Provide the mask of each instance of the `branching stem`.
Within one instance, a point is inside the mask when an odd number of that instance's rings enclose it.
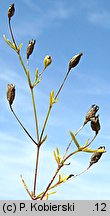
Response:
[[[47,187],[41,198],[41,200],[42,200],[49,189],[51,185],[55,179],[60,170],[64,165],[64,164],[68,158],[69,158],[73,155],[79,152],[80,151],[78,148],[77,150],[68,155],[64,160],[64,163],[58,166],[58,167],[55,173]]]
[[[20,125],[29,137],[33,142],[34,143],[37,145],[37,143],[32,137],[23,125],[17,116],[12,107],[11,105],[10,108],[13,114]]]

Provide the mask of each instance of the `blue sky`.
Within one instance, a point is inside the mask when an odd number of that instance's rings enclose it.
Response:
[[[110,149],[109,145],[110,139],[110,117],[110,85],[109,87],[110,80],[109,48],[110,32],[110,3],[108,0],[104,1],[100,0],[68,0],[58,0],[54,1],[50,0],[41,1],[27,0],[14,1],[16,10],[12,22],[16,39],[19,45],[22,41],[23,45],[21,52],[25,63],[26,61],[26,48],[30,39],[36,39],[36,45],[33,54],[30,58],[29,66],[32,78],[34,78],[34,70],[38,67],[40,72],[43,67],[43,60],[46,55],[51,55],[53,60],[52,64],[48,67],[44,74],[42,82],[37,87],[35,91],[39,123],[39,128],[41,129],[48,107],[49,101],[49,94],[53,88],[56,93],[67,70],[69,60],[77,53],[84,52],[79,64],[70,74],[62,92],[59,96],[59,102],[54,105],[45,134],[48,133],[48,139],[42,148],[40,159],[39,177],[38,180],[39,192],[44,190],[56,168],[56,163],[53,157],[53,152],[58,146],[62,154],[70,140],[69,130],[76,131],[82,125],[86,113],[92,104],[97,104],[100,108],[99,112],[100,116],[101,130],[97,138],[94,142],[91,147],[95,149],[102,145],[106,146],[107,153],[102,156],[100,161],[96,164],[85,174],[73,180],[69,181],[57,189],[57,193],[50,198],[53,199],[110,199],[110,192],[109,188],[110,176],[110,167],[109,163],[110,159]],[[15,53],[5,43],[3,39],[3,34],[10,38],[8,25],[7,10],[12,1],[1,1],[0,26],[0,103],[1,110],[0,122],[0,199],[30,199],[25,191],[21,182],[20,175],[22,174],[30,190],[33,190],[33,180],[35,165],[36,148],[22,130],[10,112],[8,104],[6,100],[6,88],[8,83],[14,83],[16,86],[16,98],[14,102],[13,107],[17,114],[35,139],[35,127],[33,117],[33,110],[31,104],[30,92],[26,81],[24,72]],[[79,153],[70,159],[71,165],[60,171],[66,175],[72,173],[78,173],[88,166],[89,160],[92,155]],[[88,124],[77,137],[79,143],[84,144],[89,137],[91,140],[94,135]],[[70,149],[75,149],[74,142]]]

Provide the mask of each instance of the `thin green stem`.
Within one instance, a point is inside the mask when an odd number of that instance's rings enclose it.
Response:
[[[36,127],[36,131],[37,141],[39,144],[39,136],[38,123],[37,114],[36,107],[35,103],[34,94],[33,88],[31,88],[31,94],[33,107],[34,111],[34,115]]]
[[[38,170],[39,160],[40,146],[37,146],[36,157],[36,164],[34,178],[34,188],[33,193],[34,191],[34,195],[35,197],[36,189],[37,182]]]
[[[36,128],[37,142],[39,142],[39,138],[38,123],[37,114],[35,102],[34,96],[34,92],[31,84],[30,77],[28,72],[29,72],[26,68],[23,61],[21,56],[20,53],[18,54],[20,62],[24,70],[27,77],[29,86],[31,91],[32,102],[34,111],[34,116],[35,120]]]
[[[80,128],[76,131],[75,136],[83,129],[84,125],[84,123],[81,127],[80,125]]]
[[[31,89],[32,102],[34,111],[34,115],[36,127],[36,131],[37,139],[38,144],[36,154],[36,163],[35,167],[34,180],[34,190],[33,193],[34,191],[34,195],[35,197],[37,182],[38,173],[39,159],[40,148],[39,141],[39,136],[38,123],[37,114],[36,107],[35,103],[34,94],[33,88],[29,88]]]
[[[55,96],[55,101],[61,91],[64,85],[67,78],[69,74],[70,70],[68,70],[61,85],[58,91]]]
[[[77,150],[71,153],[64,159],[64,164],[66,161],[67,160],[72,156],[77,153],[81,151],[82,150],[77,149]]]
[[[42,71],[39,75],[40,78],[41,76],[44,72],[46,68],[44,67]]]
[[[46,125],[49,117],[50,113],[52,107],[50,105],[47,113],[46,118],[44,122],[43,128],[40,136],[40,140],[38,135],[38,144],[37,148],[36,161],[35,173],[34,178],[34,195],[35,197],[36,187],[38,172],[39,158],[40,149],[41,143],[40,145],[43,136]],[[37,125],[36,126],[37,128]]]
[[[13,114],[20,125],[29,137],[37,146],[37,143],[32,137],[23,125],[17,116],[12,107],[11,105],[10,108]]]
[[[86,148],[91,145],[91,144],[95,139],[97,135],[97,133],[96,133],[93,138],[85,147]]]
[[[26,75],[27,76],[28,71],[25,66],[21,56],[20,53],[18,54],[20,62],[23,68]]]
[[[14,36],[11,26],[11,21],[9,17],[9,27],[11,36],[16,49],[17,54],[19,54],[19,50],[18,50],[16,42]]]
[[[60,166],[59,165],[53,177],[47,187],[45,191],[41,197],[40,201],[41,200],[42,200],[46,194],[50,187],[57,175],[59,171],[63,165]]]
[[[63,160],[65,158],[69,149],[71,145],[73,140],[71,140],[68,145],[66,149],[65,153],[63,157]]]
[[[41,141],[45,130],[48,119],[52,108],[52,106],[49,106],[47,114],[45,119],[41,133],[39,141],[39,145]]]
[[[32,196],[24,180],[21,174],[20,178],[21,177],[22,182],[24,186],[24,187],[31,198],[32,200]]]
[[[83,174],[87,171],[88,171],[91,166],[90,164],[87,168],[78,174],[77,174],[74,176],[72,177],[75,178]]]

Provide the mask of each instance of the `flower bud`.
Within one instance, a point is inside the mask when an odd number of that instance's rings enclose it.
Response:
[[[9,7],[8,12],[8,17],[9,19],[13,16],[15,11],[14,4],[14,3]]]
[[[94,104],[94,106],[93,104],[87,113],[86,116],[84,123],[85,125],[89,120],[90,122],[91,118],[95,117],[96,112],[99,110],[99,106],[98,106]]]
[[[70,60],[69,65],[69,70],[68,68],[69,71],[73,68],[79,63],[80,59],[83,54],[84,53],[80,53],[76,55]]]
[[[26,55],[27,53],[27,59],[29,59],[29,57],[32,53],[34,49],[34,46],[36,42],[37,41],[32,39],[31,42],[30,40],[28,45]]]
[[[96,117],[95,115],[92,119],[91,117],[91,126],[92,130],[96,132],[97,135],[100,129],[99,116],[98,114]]]
[[[44,58],[44,68],[48,67],[52,62],[52,57],[48,55]]]
[[[101,157],[102,155],[105,151],[104,152],[96,152],[91,156],[90,165],[91,166],[95,163],[97,163]],[[105,150],[105,146],[101,146],[97,149],[104,149]]]
[[[11,106],[14,100],[15,96],[15,85],[13,84],[8,84],[7,87],[7,99],[10,105]]]

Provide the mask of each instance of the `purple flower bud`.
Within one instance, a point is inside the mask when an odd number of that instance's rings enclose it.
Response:
[[[15,85],[13,84],[8,84],[7,87],[7,99],[10,105],[11,106],[14,100],[15,96]]]
[[[14,4],[14,3],[9,7],[8,12],[8,17],[9,19],[13,16],[15,11]]]
[[[73,68],[79,63],[80,59],[83,54],[84,53],[80,53],[76,55],[70,60],[69,65],[69,70],[68,68],[69,71]]]
[[[99,106],[98,106],[94,104],[94,106],[93,104],[87,113],[86,116],[84,123],[85,124],[89,121],[91,121],[91,118],[95,117],[96,112],[99,110]]]
[[[91,167],[93,164],[98,162],[104,152],[96,152],[91,156],[90,165]],[[97,149],[104,149],[105,151],[105,146],[101,146]]]
[[[26,55],[27,53],[27,59],[29,59],[29,57],[32,53],[34,49],[34,46],[36,42],[37,41],[32,39],[31,42],[30,40],[28,45]]]
[[[97,135],[100,129],[99,116],[98,114],[96,117],[95,115],[92,119],[91,117],[91,126],[92,130],[96,132]]]

